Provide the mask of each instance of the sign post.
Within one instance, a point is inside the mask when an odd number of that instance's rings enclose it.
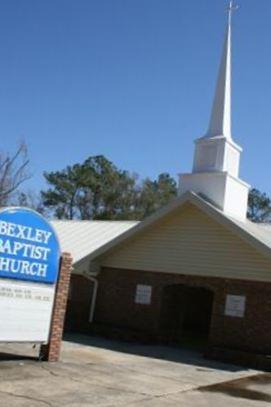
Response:
[[[62,256],[58,282],[57,286],[53,311],[51,323],[51,327],[49,336],[49,340],[47,344],[41,345],[40,352],[40,360],[52,362],[55,362],[59,360],[64,324],[65,316],[69,287],[71,271],[72,271],[72,259],[69,253],[63,253]]]
[[[58,290],[63,290],[60,283],[59,274],[63,273],[60,263],[60,248],[57,236],[51,224],[39,214],[31,210],[23,208],[7,208],[0,211],[0,322],[1,326],[0,333],[0,342],[29,342],[49,345],[52,329],[53,313],[56,308],[56,302],[58,295]],[[66,255],[62,262],[64,271],[68,274],[67,284],[69,284],[71,265],[71,258],[69,262]],[[64,322],[65,307],[62,312]],[[68,262],[70,270],[66,271]],[[62,323],[61,337],[63,329]]]

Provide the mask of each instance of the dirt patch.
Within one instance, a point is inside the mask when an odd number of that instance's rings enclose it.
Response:
[[[262,390],[264,386],[271,386],[271,374],[261,374],[254,376],[248,378],[236,380],[224,383],[203,387],[202,386],[199,390],[203,392],[207,392],[222,393],[231,397],[259,401],[271,402],[271,395],[263,391]],[[260,391],[252,388],[257,386],[262,386]]]

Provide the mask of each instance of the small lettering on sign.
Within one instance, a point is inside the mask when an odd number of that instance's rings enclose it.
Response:
[[[245,314],[246,302],[246,297],[244,296],[231,295],[227,295],[226,300],[225,311],[225,315],[227,316],[243,318]]]
[[[146,285],[142,285],[138,284],[136,288],[135,303],[138,304],[148,305],[151,304],[152,288],[151,286]]]
[[[43,343],[47,342],[50,330],[51,320],[55,290],[54,285],[49,285],[27,282],[23,283],[19,281],[0,279],[0,320],[3,327],[6,327],[0,331],[0,342],[38,342]]]
[[[4,287],[0,287],[0,296],[1,298],[5,297],[7,298],[22,299],[26,300],[43,301],[50,301],[51,298],[48,296],[44,296],[37,294],[31,290],[25,289],[21,289],[17,288],[15,289]]]

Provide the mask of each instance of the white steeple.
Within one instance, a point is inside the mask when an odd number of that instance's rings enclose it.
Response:
[[[239,168],[240,154],[243,150],[232,140],[231,127],[231,43],[232,21],[232,14],[237,8],[231,0],[228,9],[228,18],[223,51],[211,116],[209,127],[206,135],[200,138],[195,141],[195,150],[193,170],[192,174],[185,174],[181,175],[179,189],[181,194],[188,190],[192,190],[203,195],[215,204],[226,213],[240,219],[246,219],[249,185],[239,179]]]
[[[230,140],[232,139],[231,132],[231,19],[232,13],[236,8],[231,0],[228,12],[228,22],[226,30],[223,52],[219,72],[216,89],[212,112],[208,131],[206,137],[223,136]]]

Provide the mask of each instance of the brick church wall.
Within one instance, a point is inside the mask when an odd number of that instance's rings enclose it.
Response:
[[[91,300],[93,292],[93,283],[86,278],[80,275],[71,275],[70,289],[69,291],[67,307],[65,323],[65,330],[84,333],[90,331],[90,325],[89,321]]]
[[[183,284],[194,287],[202,287],[211,290],[214,294],[214,299],[212,317],[209,340],[209,344],[214,347],[221,347],[265,354],[271,352],[271,284],[267,283],[204,277],[182,275],[107,268],[103,268],[99,276],[99,287],[95,315],[95,324],[107,326],[109,330],[118,328],[122,330],[141,333],[141,337],[159,339],[160,333],[160,321],[163,291],[165,287],[175,284]],[[224,316],[226,295],[240,295],[246,297],[246,308],[244,318]],[[145,305],[135,304],[135,294],[137,284],[152,285],[152,298],[151,305]]]

